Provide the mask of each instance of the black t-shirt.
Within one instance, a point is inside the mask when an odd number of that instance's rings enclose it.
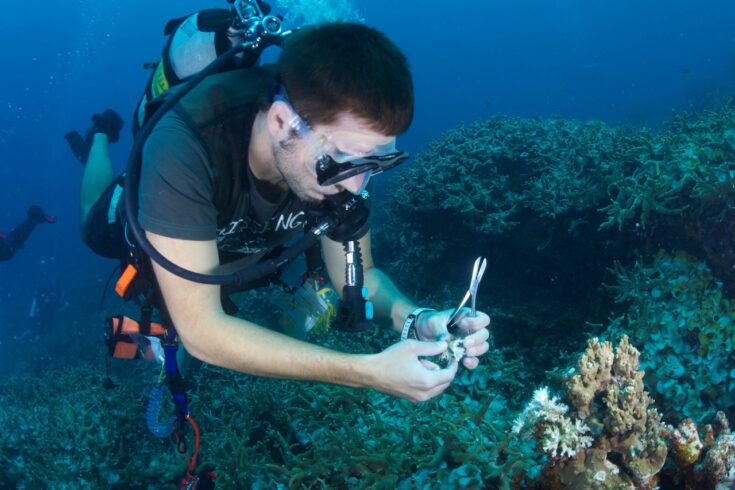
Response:
[[[219,172],[213,163],[202,139],[197,137],[185,117],[175,111],[170,111],[157,125],[144,146],[140,185],[139,222],[145,230],[167,237],[191,240],[216,240],[221,262],[228,262],[244,255],[260,254],[286,242],[304,227],[306,205],[291,192],[284,192],[274,201],[266,199],[259,190],[259,186],[249,168],[246,151],[242,151],[242,157],[230,164],[241,165],[240,172]],[[232,192],[233,199],[227,205],[226,215],[217,207],[216,190],[222,175],[237,175],[241,182],[229,183],[237,186],[238,192]],[[247,143],[252,127],[251,123],[244,134],[235,136]]]

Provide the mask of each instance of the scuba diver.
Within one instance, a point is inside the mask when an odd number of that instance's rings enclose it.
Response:
[[[38,205],[31,205],[27,211],[27,218],[10,231],[7,235],[0,233],[0,261],[7,260],[13,257],[16,251],[22,247],[36,226],[41,223],[56,223],[56,217],[48,215]]]
[[[406,56],[381,32],[361,24],[330,23],[298,29],[280,39],[281,54],[275,65],[254,66],[253,52],[239,52],[237,44],[178,90],[172,90],[166,60],[176,29],[152,78],[163,73],[162,94],[144,100],[135,117],[144,111],[125,175],[114,177],[108,148],[120,125],[94,125],[110,111],[102,112],[81,141],[89,140],[80,201],[83,241],[99,255],[121,260],[125,269],[116,289],[122,297],[144,297],[141,328],[151,333],[150,305],[160,312],[163,356],[175,404],[198,433],[179,397],[181,380],[168,334],[173,330],[188,354],[209,364],[258,376],[331,383],[376,390],[419,403],[439,395],[452,383],[460,363],[474,370],[489,347],[489,317],[482,311],[456,320],[465,333],[463,357],[443,368],[426,358],[447,352],[447,323],[454,311],[419,307],[404,295],[387,275],[375,266],[371,254],[367,187],[372,176],[401,164],[408,155],[396,149],[396,136],[407,130],[413,117],[413,83]],[[296,254],[312,250],[319,243],[328,278],[341,294],[339,322],[346,330],[363,330],[374,316],[387,319],[403,340],[379,353],[349,354],[301,341],[231,314],[225,294],[277,272]],[[243,6],[259,11],[260,1],[234,1],[237,16],[243,19]],[[112,322],[112,339],[131,325],[119,317]],[[159,356],[149,344],[147,354]],[[202,26],[183,22],[195,31]]]
[[[396,157],[395,136],[407,130],[413,115],[413,85],[406,58],[400,50],[380,32],[360,24],[336,23],[300,29],[285,38],[278,64],[224,71],[206,78],[159,121],[143,146],[138,200],[140,224],[154,248],[173,263],[199,273],[226,272],[245,263],[252,264],[304,230],[307,209],[341,193],[360,194],[377,167],[353,165],[360,158]],[[291,379],[305,379],[372,388],[414,401],[428,400],[444,391],[455,376],[457,365],[440,370],[420,358],[441,354],[448,344],[434,340],[446,331],[446,321],[451,312],[420,308],[402,294],[390,279],[372,263],[369,230],[358,239],[362,254],[365,284],[376,315],[388,318],[399,333],[409,317],[419,342],[399,343],[376,355],[347,355],[294,339],[225,313],[219,287],[186,280],[151,262],[167,313],[188,353],[207,363],[247,373]],[[107,147],[112,137],[103,131],[95,133],[84,172],[81,206],[84,242],[100,255],[113,258],[125,257],[128,251],[125,236],[122,179],[113,177]],[[480,311],[475,318],[462,318],[462,326],[473,334],[466,338],[467,355],[461,362],[471,370],[478,365],[477,357],[487,351],[489,317]],[[344,254],[341,243],[323,237],[322,251],[328,275],[338,292],[346,285]],[[316,163],[327,156],[336,174],[326,180],[319,179]],[[95,184],[95,192],[85,193],[85,180]],[[106,175],[106,188],[100,179],[87,176]]]

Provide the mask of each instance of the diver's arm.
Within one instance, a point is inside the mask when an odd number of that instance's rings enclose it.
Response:
[[[226,315],[221,306],[219,286],[195,283],[179,277],[165,270],[154,262],[154,270],[172,320],[183,343],[190,354],[204,362],[254,375],[334,383],[354,387],[370,387],[415,401],[426,400],[442,392],[447,387],[454,375],[451,370],[430,371],[421,364],[419,356],[434,355],[447,349],[440,343],[415,342],[376,354],[347,354],[334,351],[294,339],[242,319]],[[158,251],[178,265],[195,272],[210,273],[217,269],[219,261],[215,241],[195,241],[170,238],[147,232],[148,238]]]
[[[369,298],[373,303],[376,317],[390,318],[393,330],[400,332],[407,316],[416,309],[416,305],[400,291],[389,277],[374,265],[371,250],[371,240],[370,231],[364,237],[359,240],[363,258],[364,284],[368,289]],[[342,244],[325,237],[322,241],[323,253],[329,276],[335,288],[341,294],[345,281],[344,269],[345,265],[344,253]]]

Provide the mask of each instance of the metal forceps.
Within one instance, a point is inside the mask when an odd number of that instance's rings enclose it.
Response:
[[[447,322],[447,328],[449,333],[456,336],[460,334],[458,324],[460,319],[460,313],[470,299],[471,309],[469,316],[472,317],[476,316],[476,297],[479,284],[485,272],[487,261],[484,257],[478,257],[474,263],[469,288],[460,303],[450,316]]]

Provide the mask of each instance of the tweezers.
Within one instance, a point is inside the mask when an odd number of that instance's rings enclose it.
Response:
[[[485,271],[487,264],[487,260],[482,257],[478,257],[474,263],[469,288],[460,303],[450,316],[447,322],[447,328],[450,334],[457,335],[459,329],[458,324],[460,317],[460,313],[470,299],[471,308],[469,316],[476,317],[476,297],[478,288]]]

